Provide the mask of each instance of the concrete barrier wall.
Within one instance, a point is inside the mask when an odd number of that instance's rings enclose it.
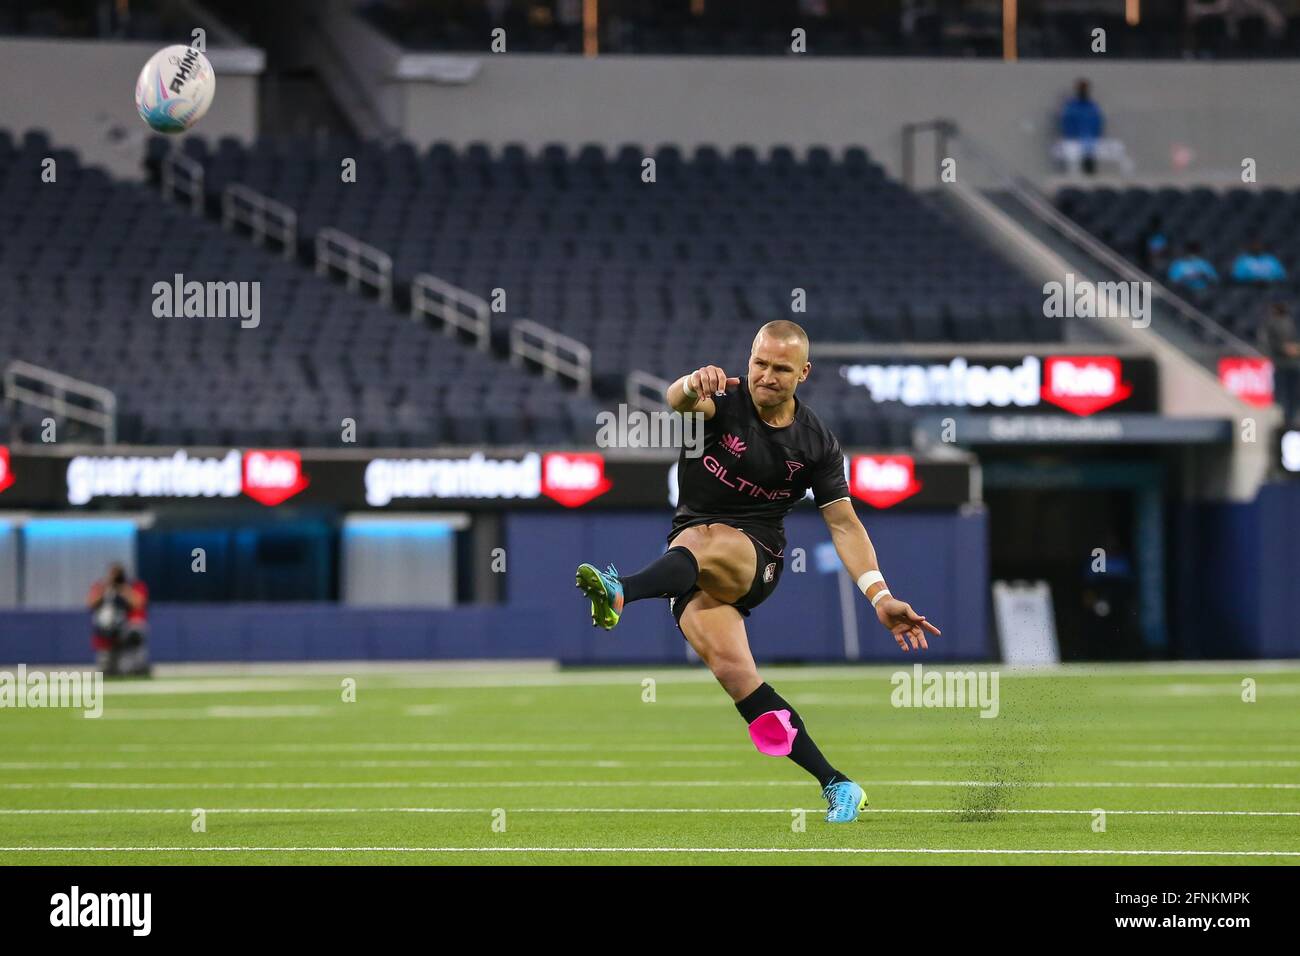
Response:
[[[1036,61],[805,58],[583,57],[579,56],[480,55],[478,76],[462,85],[406,80],[399,124],[420,145],[442,139],[462,144],[477,140],[494,145],[515,141],[535,147],[547,142],[697,146],[864,145],[895,175],[900,173],[901,127],[906,123],[948,116],[1027,175],[1042,178],[1053,172],[1046,151],[1056,136],[1058,110],[1078,77],[1088,77],[1108,120],[1108,133],[1126,142],[1138,175],[1149,178],[1239,176],[1243,157],[1257,160],[1259,182],[1300,182],[1300,116],[1291,104],[1300,82],[1300,62],[1142,62],[1105,59]],[[1174,152],[1190,149],[1190,167],[1175,171]]]
[[[443,610],[374,610],[325,604],[158,604],[152,609],[152,651],[158,661],[243,661],[341,659],[545,658],[577,663],[685,662],[688,648],[673,623],[665,600],[632,604],[614,633],[592,628],[584,601],[573,587],[573,570],[580,561],[614,562],[625,573],[638,569],[662,551],[668,515],[629,512],[592,515],[515,514],[506,518],[506,603],[495,606],[465,606]],[[880,515],[870,519],[870,530],[893,588],[944,628],[944,638],[932,642],[931,660],[988,660],[993,650],[987,628],[988,577],[985,515],[936,514]],[[845,646],[837,576],[819,571],[814,549],[830,540],[820,516],[803,509],[788,521],[787,566],[778,590],[750,617],[749,634],[759,660],[845,660]],[[0,611],[0,665],[20,662],[85,664],[90,660],[88,615],[84,612]],[[858,639],[862,660],[898,660],[897,647],[876,620],[868,602],[855,594]],[[805,549],[806,571],[792,570],[795,548]]]
[[[1176,522],[1179,538],[1174,552],[1184,557],[1177,564],[1178,593],[1186,597],[1175,613],[1174,648],[1178,656],[1196,658],[1300,658],[1300,590],[1295,583],[1300,564],[1300,483],[1264,485],[1255,501],[1247,503],[1210,503],[1183,506]]]
[[[160,661],[242,661],[340,659],[542,658],[592,664],[686,661],[686,648],[663,600],[630,605],[622,623],[612,634],[591,627],[584,603],[572,586],[572,568],[582,561],[614,562],[623,572],[635,571],[661,552],[668,524],[663,514],[552,515],[540,513],[508,516],[505,604],[437,610],[374,610],[323,604],[174,604],[153,607],[153,655]],[[1300,564],[1300,483],[1266,485],[1253,503],[1183,505],[1171,522],[1171,553],[1176,555],[1170,650],[1178,658],[1300,658],[1300,589],[1293,585]],[[967,515],[913,514],[863,515],[891,586],[944,630],[943,637],[932,641],[928,660],[993,660],[997,655],[988,625],[987,517],[979,512]],[[799,513],[788,519],[787,565],[778,590],[749,618],[747,629],[758,660],[844,661],[844,638],[836,576],[818,571],[815,548],[829,540],[824,524],[813,513]],[[89,663],[88,615],[80,611],[0,611],[0,667],[20,663]],[[899,661],[897,650],[863,599],[854,602],[862,661]],[[807,565],[802,573],[791,570],[796,547],[805,550]]]

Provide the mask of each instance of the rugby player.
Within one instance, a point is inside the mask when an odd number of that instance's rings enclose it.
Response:
[[[682,413],[699,412],[705,419],[703,455],[691,458],[682,452],[678,465],[679,501],[663,555],[635,574],[623,576],[610,564],[604,572],[585,562],[577,570],[577,585],[591,602],[592,622],[608,630],[616,626],[627,602],[667,597],[678,627],[730,697],[747,725],[756,748],[767,755],[788,756],[817,779],[828,802],[827,823],[852,822],[866,805],[864,790],[828,762],[812,739],[799,713],[759,676],[748,642],[744,619],[775,590],[783,567],[785,544],[783,518],[811,487],[840,559],[902,650],[927,650],[926,632],[939,636],[939,629],[891,594],[879,570],[875,550],[850,501],[838,439],[794,393],[811,371],[807,333],[793,321],[779,320],[764,324],[753,341],[747,376],[730,378],[719,366],[704,365],[673,383],[666,392],[667,405]]]

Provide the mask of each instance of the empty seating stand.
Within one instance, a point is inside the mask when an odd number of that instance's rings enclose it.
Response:
[[[492,317],[498,341],[512,321],[526,317],[589,344],[598,394],[618,396],[626,373],[636,368],[668,379],[703,361],[743,366],[753,332],[763,321],[788,316],[805,325],[816,343],[1029,342],[1059,339],[1060,325],[1042,317],[1040,292],[991,247],[890,178],[859,148],[837,155],[817,146],[801,157],[788,148],[731,150],[584,146],[579,148],[433,144],[421,151],[411,145],[284,137],[265,138],[249,147],[229,138],[213,142],[189,136],[181,149],[204,167],[210,209],[228,184],[239,183],[296,209],[304,258],[309,259],[313,235],[327,227],[341,230],[391,255],[398,289],[425,271],[506,307]],[[148,162],[156,174],[170,141],[153,142]],[[344,182],[339,173],[345,157],[356,161],[356,182]],[[896,433],[891,422],[876,423],[878,442]],[[654,159],[654,182],[645,182],[645,159]]]
[[[707,347],[742,354],[756,325],[786,315],[803,323],[817,341],[1025,341],[1059,337],[1059,325],[1043,318],[1036,289],[988,246],[887,176],[860,148],[836,158],[819,147],[803,158],[780,146],[764,156],[745,146],[726,154],[705,146],[688,155],[669,145],[648,153],[630,145],[609,153],[594,144],[572,151],[554,144],[532,154],[517,144],[494,151],[480,144],[459,149],[439,142],[421,153],[405,142],[394,146],[275,138],[248,148],[226,138],[215,144],[189,139],[184,149],[207,168],[207,188],[213,196],[235,181],[296,208],[304,237],[326,226],[338,228],[391,254],[399,284],[427,271],[484,297],[503,289],[507,308],[500,321],[525,316],[591,344],[598,378],[608,380],[635,366],[664,376],[676,372]],[[340,182],[341,158],[357,159],[357,183]],[[655,182],[643,182],[643,160],[655,158]]]
[[[471,445],[530,443],[589,444],[595,404],[362,298],[160,199],[146,186],[113,182],[99,169],[80,167],[74,154],[52,149],[43,134],[29,134],[19,142],[0,132],[0,365],[17,358],[110,388],[119,397],[120,440],[177,445],[254,445],[339,446],[345,417],[356,421],[358,442],[370,446]],[[259,324],[245,328],[239,317],[159,317],[154,314],[155,282],[171,283],[178,272],[186,281],[258,282]],[[40,184],[40,158],[51,155],[58,159],[58,183]],[[22,421],[31,440],[36,421],[26,414]]]

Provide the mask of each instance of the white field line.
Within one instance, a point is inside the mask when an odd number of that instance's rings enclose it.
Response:
[[[180,678],[192,680],[202,677],[223,678],[257,677],[264,678],[281,676],[300,677],[307,675],[326,677],[345,676],[359,673],[403,677],[425,674],[461,674],[515,672],[560,673],[559,661],[543,659],[519,659],[396,660],[369,660],[230,662],[154,662],[154,680]],[[69,665],[27,662],[27,672],[42,671],[46,672],[67,669]]]
[[[443,760],[338,760],[170,761],[113,761],[93,762],[71,761],[38,761],[0,762],[0,770],[71,770],[94,769],[124,770],[161,769],[242,769],[351,767],[358,768],[480,768],[547,767],[609,769],[620,769],[640,767],[697,767],[712,768],[742,766],[743,761],[695,760],[568,760],[546,759],[520,760],[488,760],[447,759]],[[919,766],[933,765],[917,762]]]
[[[280,760],[86,761],[0,761],[0,770],[69,770],[92,769],[134,770],[147,769],[240,769],[352,767],[357,768],[497,768],[520,767],[619,768],[652,767],[727,767],[744,765],[740,760],[698,760],[540,759],[528,760],[421,759],[361,760]],[[1064,754],[1057,759],[1064,764],[1085,762],[1091,765],[1137,768],[1300,768],[1300,760],[1098,760]],[[987,759],[955,760],[887,761],[890,767],[987,767],[996,762],[996,756]]]
[[[161,663],[156,668],[156,674],[165,677],[194,675],[298,675],[305,672],[332,675],[363,671],[369,673],[399,675],[527,671],[566,674],[555,660],[540,659],[498,660],[431,661],[427,660],[394,661],[214,662]],[[1004,673],[1028,676],[1104,676],[1108,674],[1206,674],[1297,670],[1297,661],[1289,659],[1253,660],[1204,661],[1132,662],[1109,664],[1007,665],[996,662],[942,662],[933,666],[954,669],[996,668]],[[783,678],[802,677],[821,679],[846,673],[871,674],[911,667],[912,660],[901,659],[896,663],[804,667],[796,666],[771,666],[763,669]],[[637,668],[607,668],[581,673],[617,676],[635,672]],[[676,674],[698,673],[702,671],[660,667],[658,671]]]
[[[1062,856],[1085,855],[1127,856],[1254,857],[1300,857],[1300,851],[1220,850],[1014,849],[986,848],[868,848],[672,847],[476,847],[288,846],[157,846],[111,847],[30,846],[0,847],[0,852],[141,853],[351,853],[372,852],[410,854],[503,853],[560,853],[745,854],[960,855],[991,855],[1010,856],[1029,855]]]
[[[1105,687],[1098,690],[1099,695],[1115,697],[1232,697],[1240,698],[1241,688],[1239,684],[1226,683],[1222,684],[1193,684],[1180,683],[1153,685],[1145,687]],[[1300,695],[1300,684],[1292,683],[1266,683],[1259,686],[1258,693],[1259,700],[1268,697]]]
[[[426,716],[444,716],[452,712],[455,708],[449,705],[443,704],[421,704],[417,705],[409,705],[402,708],[403,713],[407,716],[417,717]]]
[[[1300,760],[1107,760],[1095,762],[1108,766],[1131,767],[1196,767],[1200,768],[1213,767],[1221,768],[1242,767],[1276,767],[1289,768],[1300,767]]]
[[[184,708],[124,707],[110,703],[105,706],[103,718],[117,720],[204,720],[216,718],[259,720],[266,718],[335,717],[347,715],[343,705],[327,708],[322,705],[274,705],[270,706],[224,705]],[[445,716],[454,710],[454,706],[443,704],[423,704],[400,707],[403,713],[411,717]]]
[[[611,769],[625,769],[643,767],[691,767],[712,768],[742,766],[741,760],[549,759],[538,758],[529,760],[424,759],[258,760],[182,760],[178,761],[128,760],[106,761],[0,761],[0,771],[51,770],[244,769],[305,768],[319,769],[337,767],[366,768],[491,768],[536,767]],[[1135,768],[1300,768],[1300,760],[1093,760],[1086,757],[1073,758],[1062,754],[1058,761],[1063,764],[1086,763],[1090,765]],[[941,767],[987,767],[996,762],[996,757],[983,760],[951,760],[887,761],[890,767],[928,768]]]
[[[330,676],[355,673],[398,675],[488,672],[560,672],[560,663],[556,660],[537,658],[501,659],[481,659],[468,658],[452,660],[411,659],[407,660],[295,661],[253,662],[179,662],[157,664],[155,674],[164,677],[203,675],[268,676],[314,674]]]
[[[330,689],[332,677],[371,675],[374,689],[558,687],[639,685],[649,675],[662,684],[715,684],[708,670],[655,667],[592,671],[564,671],[545,664],[535,667],[401,668],[374,669],[373,662],[341,663],[322,670],[280,665],[273,670],[228,667],[212,671],[181,671],[174,666],[159,670],[159,676],[148,682],[112,683],[106,690],[109,696],[203,693],[230,693]],[[1245,676],[1274,672],[1300,673],[1294,661],[1245,661],[1239,662],[1142,665],[1066,665],[1045,669],[1007,666],[993,662],[935,662],[924,665],[935,672],[997,671],[1005,678],[1083,677],[1098,680],[1136,675],[1151,676],[1195,674]],[[887,684],[899,670],[911,674],[912,661],[894,664],[854,667],[765,668],[765,673],[787,684],[820,683],[850,681]],[[1214,685],[1182,685],[1188,687],[1207,686],[1205,693],[1240,693],[1239,684]],[[28,665],[28,673],[46,670],[67,670],[69,665],[40,667]],[[1160,685],[1154,684],[1150,688],[1134,687],[1132,693],[1158,692]],[[1295,685],[1267,683],[1261,690],[1274,689]],[[204,674],[203,678],[176,676],[184,673]]]
[[[390,813],[410,814],[492,814],[497,808],[398,807],[282,808],[204,808],[58,808],[0,809],[0,816],[154,815],[191,814],[197,809],[209,814],[257,814],[294,815]],[[655,808],[528,807],[507,809],[512,813],[569,814],[769,814],[787,815],[798,810],[814,814],[822,813],[825,808]],[[863,814],[1017,815],[1095,815],[1096,809],[1012,809],[975,811],[952,808],[867,808]],[[1107,815],[1162,816],[1261,817],[1300,817],[1300,811],[1222,810],[1194,810],[1162,809],[1158,810],[1106,810]]]
[[[220,705],[190,708],[128,708],[114,707],[109,701],[105,706],[102,719],[126,720],[204,720],[213,718],[255,720],[275,718],[333,717],[344,713],[340,709],[318,705],[278,705],[262,706]]]
[[[0,782],[0,789],[11,790],[55,789],[60,790],[197,790],[250,789],[283,790],[306,789],[506,789],[529,788],[614,788],[809,787],[807,781],[681,780],[657,780],[559,781],[333,781],[110,782],[78,781]],[[922,780],[858,780],[863,787],[945,787],[1063,789],[1276,789],[1289,790],[1300,789],[1300,783],[1281,782],[1056,781]]]
[[[340,684],[321,678],[301,678],[220,678],[183,680],[162,678],[124,683],[105,682],[105,696],[110,699],[129,697],[178,696],[212,694],[302,693],[318,693],[337,690]],[[364,680],[357,680],[360,687],[365,688]]]
[[[142,753],[235,750],[241,752],[263,750],[300,753],[351,751],[374,752],[653,752],[731,752],[749,749],[741,743],[622,743],[540,742],[536,743],[474,742],[263,743],[256,741],[221,743],[159,743],[102,745],[96,744],[26,744],[13,749],[34,752],[101,752]],[[1056,744],[969,741],[965,743],[849,743],[836,745],[836,749],[872,752],[951,752],[982,751],[986,749],[1068,754],[1075,751],[1182,753],[1258,751],[1268,753],[1300,753],[1300,744],[1215,743],[1185,744],[1104,742]]]
[[[349,717],[353,715],[352,706],[344,703],[258,707],[246,705],[218,705],[188,708],[123,707],[107,700],[100,720],[204,720],[212,718],[229,718],[247,720],[258,720],[268,717],[319,717],[328,718]],[[411,705],[409,710],[404,704],[370,704],[371,709],[387,711],[405,710],[405,715],[411,717],[443,716],[458,709],[458,705]],[[669,704],[660,695],[658,706],[667,710],[712,709],[719,707],[721,702]],[[1187,730],[1184,725],[1145,723],[1144,732],[1165,732],[1172,735]],[[855,712],[874,711],[888,713],[892,710],[878,702],[866,701],[852,706]],[[1128,729],[1116,723],[1107,730],[1128,735]],[[447,709],[439,711],[429,710],[432,706]],[[977,713],[973,708],[964,708],[967,713]],[[1068,728],[1074,733],[1077,728]]]

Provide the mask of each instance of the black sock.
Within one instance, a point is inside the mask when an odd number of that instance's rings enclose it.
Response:
[[[679,546],[670,548],[660,557],[644,568],[634,574],[620,578],[623,588],[625,603],[648,598],[659,598],[674,597],[690,589],[697,581],[699,574],[698,564],[694,556],[688,549]]]
[[[748,725],[764,713],[776,710],[790,710],[790,724],[798,730],[789,757],[801,767],[818,779],[819,784],[824,788],[832,783],[849,779],[831,766],[809,735],[802,719],[790,704],[783,699],[766,681],[735,706]]]

